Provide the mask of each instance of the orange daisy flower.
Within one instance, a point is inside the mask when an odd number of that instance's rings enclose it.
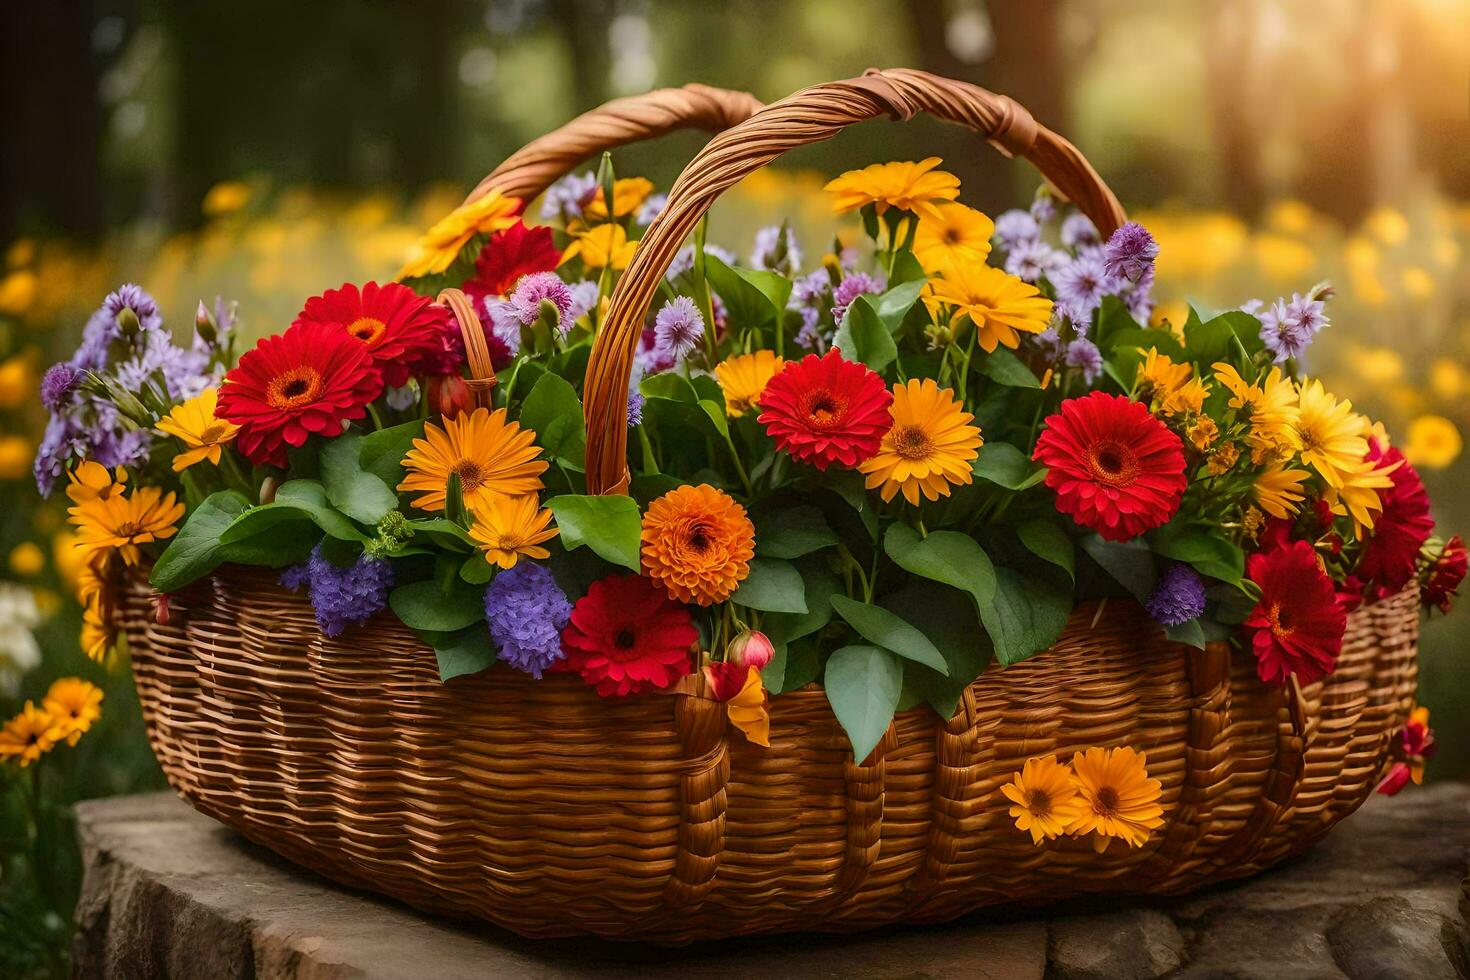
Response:
[[[653,502],[644,517],[642,527],[642,562],[646,575],[659,583],[670,596],[683,602],[707,606],[727,599],[749,572],[749,562],[754,553],[754,528],[744,509],[725,493],[708,485],[678,487]]]

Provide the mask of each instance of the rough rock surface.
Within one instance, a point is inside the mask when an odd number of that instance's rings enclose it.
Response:
[[[165,794],[95,801],[78,808],[87,869],[73,949],[75,976],[134,978],[286,978],[383,980],[578,976],[703,977],[728,976],[931,978],[1326,978],[1470,977],[1469,899],[1462,890],[1470,867],[1470,785],[1442,784],[1408,791],[1394,799],[1375,798],[1309,854],[1255,879],[1176,899],[1096,902],[1069,908],[1069,915],[982,913],[950,926],[886,930],[860,937],[773,937],[661,950],[596,941],[526,941],[490,927],[434,922],[391,902],[344,890],[278,859]]]

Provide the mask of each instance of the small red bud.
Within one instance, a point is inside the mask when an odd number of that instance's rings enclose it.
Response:
[[[472,407],[472,397],[468,386],[463,378],[458,375],[444,375],[429,378],[427,382],[427,392],[430,409],[449,421]]]
[[[774,654],[774,646],[767,636],[759,631],[747,630],[738,635],[726,648],[726,660],[743,666],[760,670],[769,664]]]
[[[155,621],[157,625],[164,626],[169,625],[170,617],[169,595],[165,593],[158,596],[155,605]]]

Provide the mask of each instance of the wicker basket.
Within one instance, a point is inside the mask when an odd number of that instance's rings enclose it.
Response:
[[[433,653],[388,615],[336,641],[323,637],[306,600],[278,588],[266,570],[232,567],[171,597],[167,625],[156,623],[155,597],[141,578],[128,581],[119,607],[151,741],[171,784],[194,805],[282,855],[333,878],[440,913],[482,917],[530,937],[585,934],[673,943],[728,935],[805,929],[854,930],[897,921],[939,922],[991,903],[1053,901],[1092,892],[1171,893],[1254,872],[1306,847],[1366,799],[1415,693],[1419,598],[1413,588],[1351,614],[1337,671],[1322,683],[1265,687],[1246,658],[1173,644],[1131,603],[1081,606],[1052,650],[1003,671],[992,667],[968,689],[954,718],[943,722],[926,707],[900,713],[871,757],[857,761],[821,690],[811,687],[773,700],[769,750],[726,732],[724,711],[696,681],[668,695],[606,701],[576,677],[550,675],[540,682],[502,667],[441,685]],[[789,147],[830,136],[852,121],[924,110],[968,126],[1031,160],[1106,231],[1122,218],[1116,201],[1072,148],[1001,96],[917,72],[891,71],[802,91],[716,137],[686,170],[619,287],[588,371],[589,482],[613,492],[626,480],[620,416],[634,331],[677,244],[723,188]],[[1015,827],[999,789],[1031,755],[1122,743],[1148,751],[1150,774],[1162,780],[1165,823],[1142,848],[1095,854],[1090,842],[1061,839],[1039,848]],[[717,129],[751,113],[754,100],[711,90],[679,90],[605,106],[512,157],[488,182],[528,197],[588,152],[693,122]]]

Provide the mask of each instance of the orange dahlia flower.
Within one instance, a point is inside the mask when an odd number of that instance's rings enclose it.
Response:
[[[707,606],[727,599],[749,572],[749,561],[753,556],[754,528],[744,509],[725,493],[708,485],[678,487],[653,502],[644,517],[642,527],[642,561],[646,575],[659,583],[670,596],[683,602]]]

